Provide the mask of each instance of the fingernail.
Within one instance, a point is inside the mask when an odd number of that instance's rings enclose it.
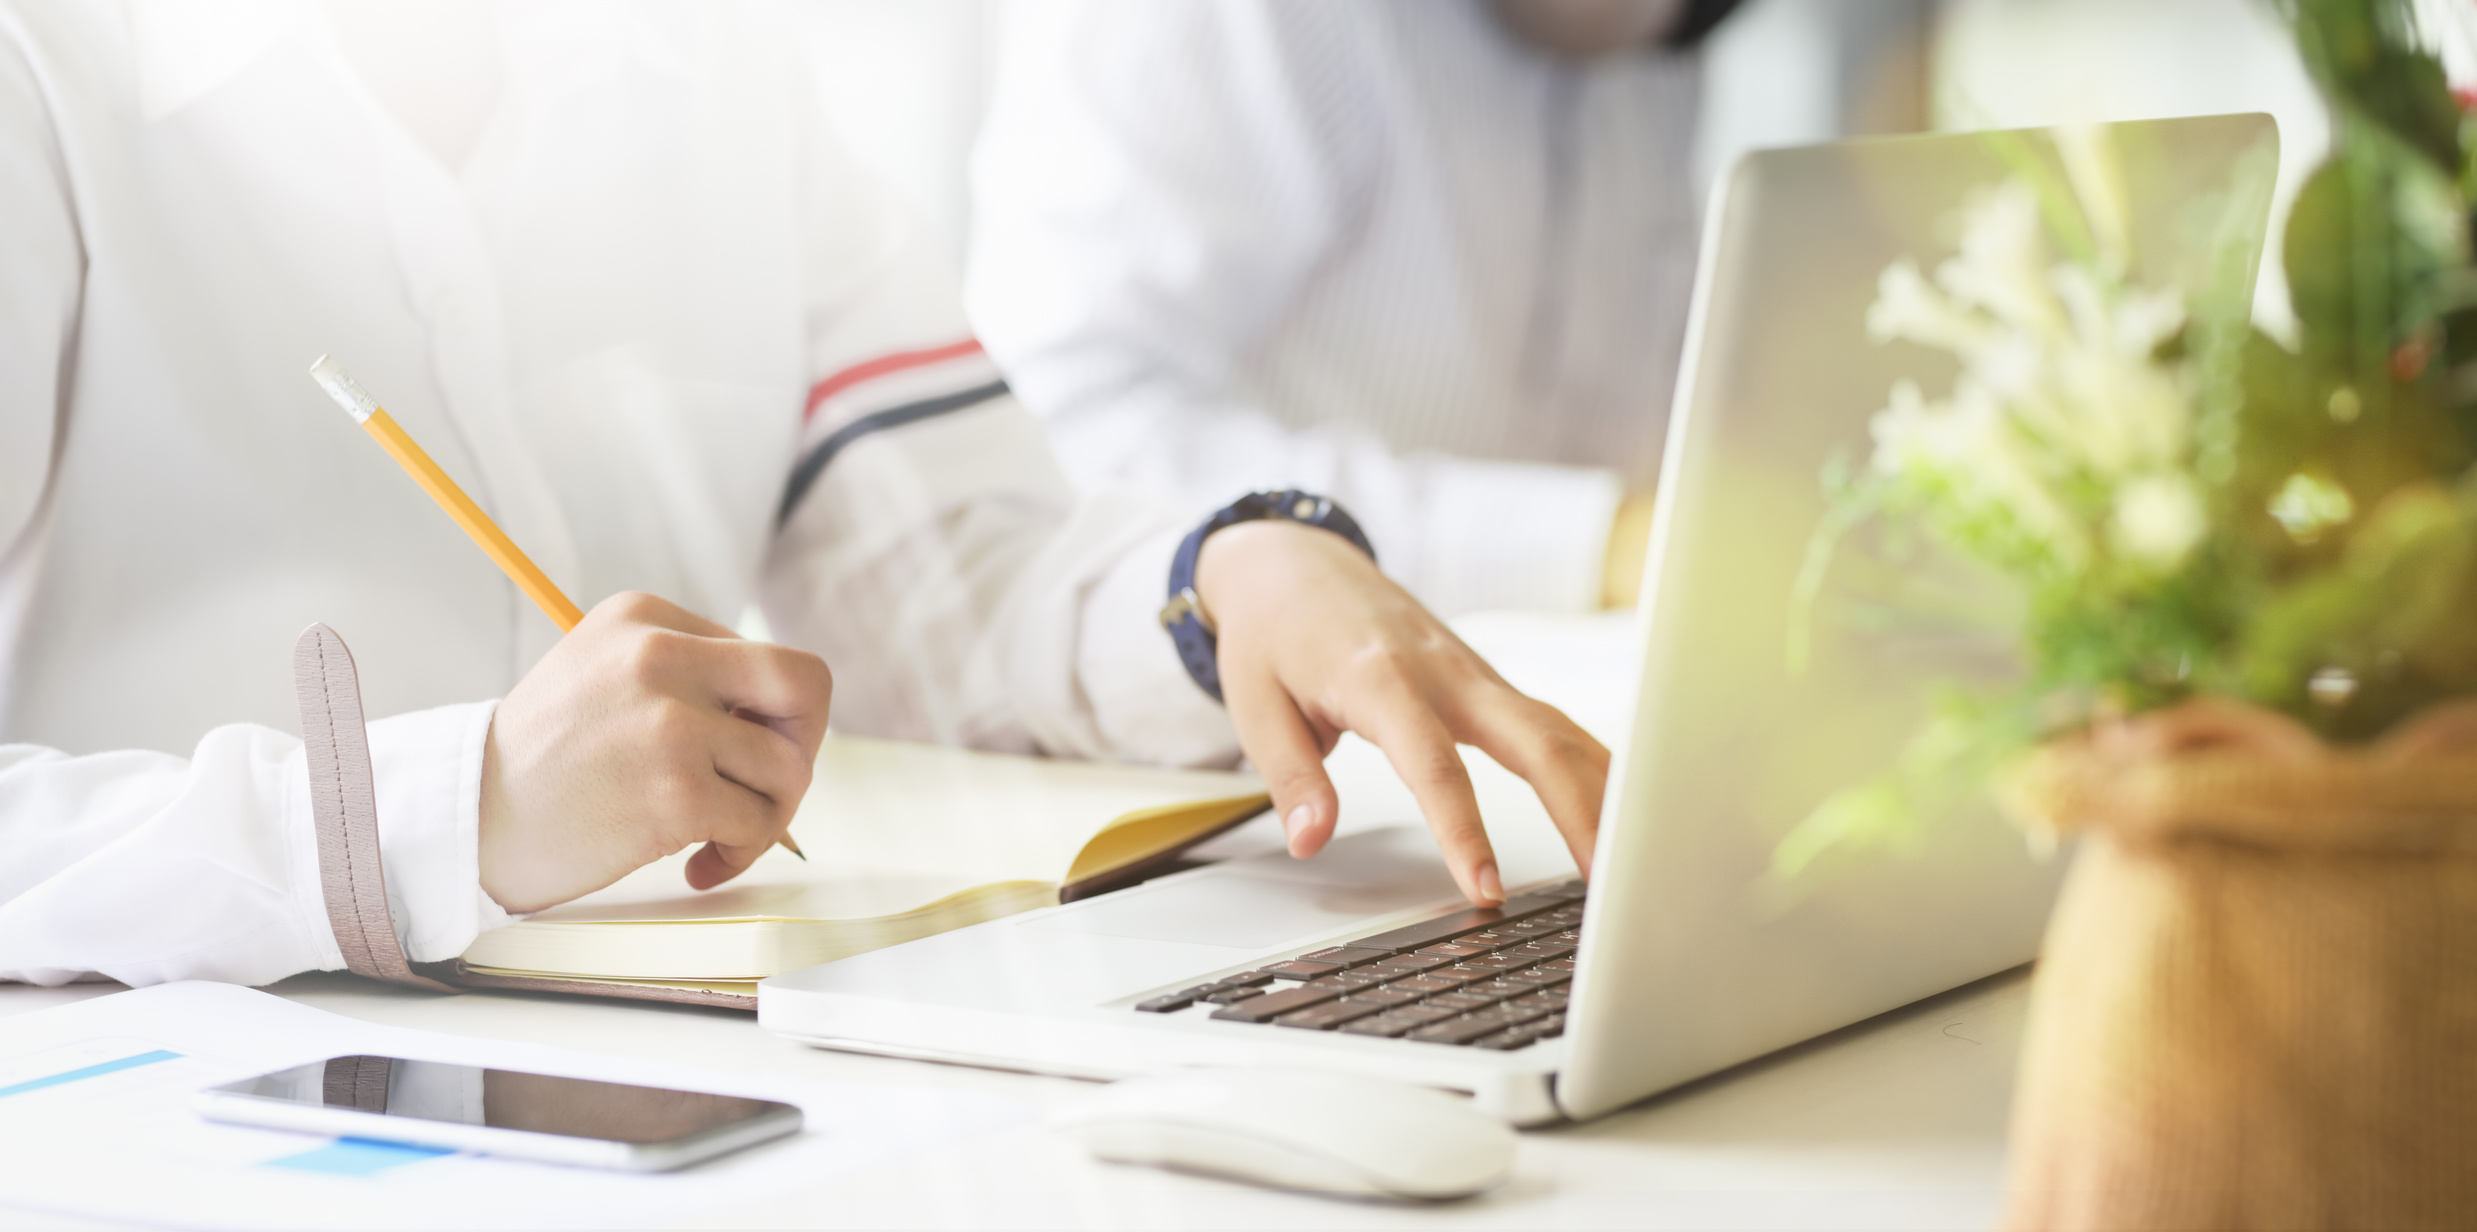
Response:
[[[1313,811],[1311,805],[1301,804],[1290,811],[1283,822],[1288,841],[1295,845],[1301,835],[1313,821]]]
[[[1497,867],[1493,862],[1481,864],[1475,873],[1475,882],[1483,897],[1491,904],[1504,902],[1505,896]]]

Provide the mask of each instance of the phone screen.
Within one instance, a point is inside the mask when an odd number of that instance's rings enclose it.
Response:
[[[764,1115],[787,1106],[763,1100],[379,1056],[346,1056],[316,1062],[217,1088],[231,1094],[287,1103],[640,1145],[667,1143]]]

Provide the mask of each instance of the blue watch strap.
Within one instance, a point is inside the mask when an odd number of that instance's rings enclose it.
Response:
[[[1181,542],[1173,558],[1168,585],[1169,599],[1158,615],[1190,676],[1202,690],[1217,701],[1224,701],[1217,663],[1217,637],[1195,589],[1195,573],[1203,542],[1215,532],[1243,522],[1273,519],[1308,525],[1338,534],[1375,560],[1376,553],[1354,518],[1335,501],[1296,489],[1250,493],[1212,515]]]

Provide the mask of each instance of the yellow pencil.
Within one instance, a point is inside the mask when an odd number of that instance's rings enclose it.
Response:
[[[331,357],[322,356],[312,366],[309,373],[422,488],[506,574],[563,632],[571,631],[583,618],[583,613],[408,434]]]
[[[565,633],[582,621],[583,613],[362,387],[328,356],[322,356],[310,367],[310,374],[418,484],[450,516],[504,573]],[[787,850],[805,860],[805,855],[787,833],[777,841]]]

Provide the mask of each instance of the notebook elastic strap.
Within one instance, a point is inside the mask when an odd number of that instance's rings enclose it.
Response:
[[[433,990],[454,991],[450,986],[415,972],[395,933],[382,869],[373,770],[353,659],[341,638],[324,624],[312,624],[298,637],[294,653],[295,682],[305,744],[311,804],[324,896],[335,939],[350,971],[374,979]]]

